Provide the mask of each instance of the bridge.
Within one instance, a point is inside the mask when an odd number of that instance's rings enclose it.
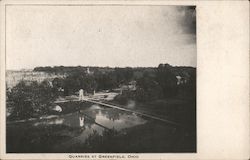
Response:
[[[179,123],[169,120],[162,118],[152,115],[145,113],[144,113],[137,111],[131,110],[126,108],[120,107],[114,104],[110,104],[98,101],[99,100],[88,98],[84,98],[80,100],[77,99],[73,100],[67,100],[55,101],[54,103],[58,104],[62,103],[71,102],[88,102],[111,108],[113,108],[123,111],[132,113],[146,117],[152,119],[156,120],[169,124],[177,126],[182,126]]]

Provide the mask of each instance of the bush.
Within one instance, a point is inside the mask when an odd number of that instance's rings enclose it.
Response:
[[[36,82],[29,82],[21,81],[21,82],[16,85],[16,86],[12,88],[11,92],[7,92],[7,107],[12,108],[12,113],[9,118],[17,120],[18,119],[25,119],[35,117],[39,115],[47,114],[49,110],[49,105],[50,107],[53,103],[56,97],[56,95],[52,88],[49,84],[48,81],[43,81],[40,85]]]

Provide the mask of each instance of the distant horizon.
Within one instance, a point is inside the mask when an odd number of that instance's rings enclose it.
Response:
[[[168,63],[160,63],[156,66],[121,66],[123,67],[119,66],[93,66],[85,65],[87,66],[81,65],[63,65],[47,66],[37,66],[33,68],[29,68],[13,69],[7,69],[6,67],[6,71],[14,71],[29,70],[34,70],[36,68],[41,67],[45,68],[43,67],[52,67],[50,68],[59,67],[88,67],[92,68],[90,67],[106,68],[156,68],[161,64],[168,64],[173,67],[184,67],[197,68],[194,66],[184,66],[172,65]]]
[[[21,69],[13,68],[7,68],[6,66],[6,70],[32,70],[38,67],[61,67],[59,66],[66,67],[95,67],[106,68],[104,67],[113,68],[128,68],[126,67],[131,68],[157,68],[158,66],[158,65],[163,64],[168,64],[172,66],[173,67],[189,67],[196,68],[196,66],[180,65],[174,65],[167,63],[158,63],[160,64],[153,66],[106,66],[102,65],[104,66],[96,65],[52,65],[36,66],[28,68],[19,68]]]

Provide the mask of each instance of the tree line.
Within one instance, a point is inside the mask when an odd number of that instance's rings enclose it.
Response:
[[[49,113],[49,107],[52,106],[55,99],[60,96],[65,96],[75,94],[79,89],[83,89],[89,93],[93,93],[93,91],[106,90],[111,90],[127,84],[132,81],[136,81],[136,90],[123,92],[123,94],[117,97],[118,100],[127,99],[134,99],[138,101],[148,101],[156,99],[172,97],[177,96],[181,92],[185,91],[191,96],[195,96],[196,92],[196,68],[174,67],[168,64],[161,64],[157,67],[153,68],[133,68],[129,67],[123,68],[100,68],[96,67],[91,69],[93,72],[90,74],[86,73],[86,68],[78,67],[61,67],[55,69],[60,72],[67,70],[67,77],[63,78],[54,78],[51,83],[46,80],[41,83],[33,82],[28,83],[23,81],[19,82],[16,86],[11,89],[11,91],[7,90],[7,107],[12,108],[12,119],[23,119],[38,116]],[[177,80],[176,76],[182,74],[187,79],[187,83],[181,85],[177,85]],[[41,68],[35,68],[34,71],[39,71],[54,72],[55,68],[49,67],[43,67]]]

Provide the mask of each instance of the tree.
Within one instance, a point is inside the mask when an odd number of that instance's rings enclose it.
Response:
[[[157,75],[156,73],[157,79],[157,80],[159,84],[163,90],[163,93],[165,97],[172,97],[177,95],[177,90],[178,92],[177,85],[177,79],[176,77],[171,70],[172,66],[171,66],[168,64],[160,64],[157,69]]]
[[[40,85],[36,82],[30,82],[20,81],[16,86],[12,88],[11,92],[7,92],[7,107],[9,107],[13,109],[12,113],[10,117],[13,119],[24,119],[34,117],[45,114],[47,114],[49,110],[49,108],[53,103],[56,97],[56,96],[52,88],[49,84],[48,81],[43,81]]]
[[[131,81],[131,80],[133,77],[133,69],[129,67],[125,67],[127,68],[115,68],[114,74],[115,74],[117,81],[120,85],[122,83],[126,83],[130,81]]]
[[[56,78],[58,77],[54,78],[52,82],[53,86],[53,88],[57,89],[65,87],[64,86],[64,80],[61,78]]]
[[[78,90],[82,89],[88,92],[92,92],[97,89],[98,83],[97,84],[96,80],[93,75],[79,74],[75,73],[77,74],[72,74],[66,77],[63,82],[65,91],[65,95],[75,94],[75,92],[80,91]]]
[[[97,84],[98,88],[97,86],[98,90],[100,90],[111,89],[117,87],[118,85],[116,74],[113,72],[110,73],[102,74],[95,75],[96,82],[98,85]]]
[[[140,101],[147,101],[156,99],[161,98],[163,93],[162,90],[161,86],[159,84],[156,80],[155,76],[151,75],[153,74],[149,74],[146,72],[142,75],[144,76],[137,81],[136,99]]]

